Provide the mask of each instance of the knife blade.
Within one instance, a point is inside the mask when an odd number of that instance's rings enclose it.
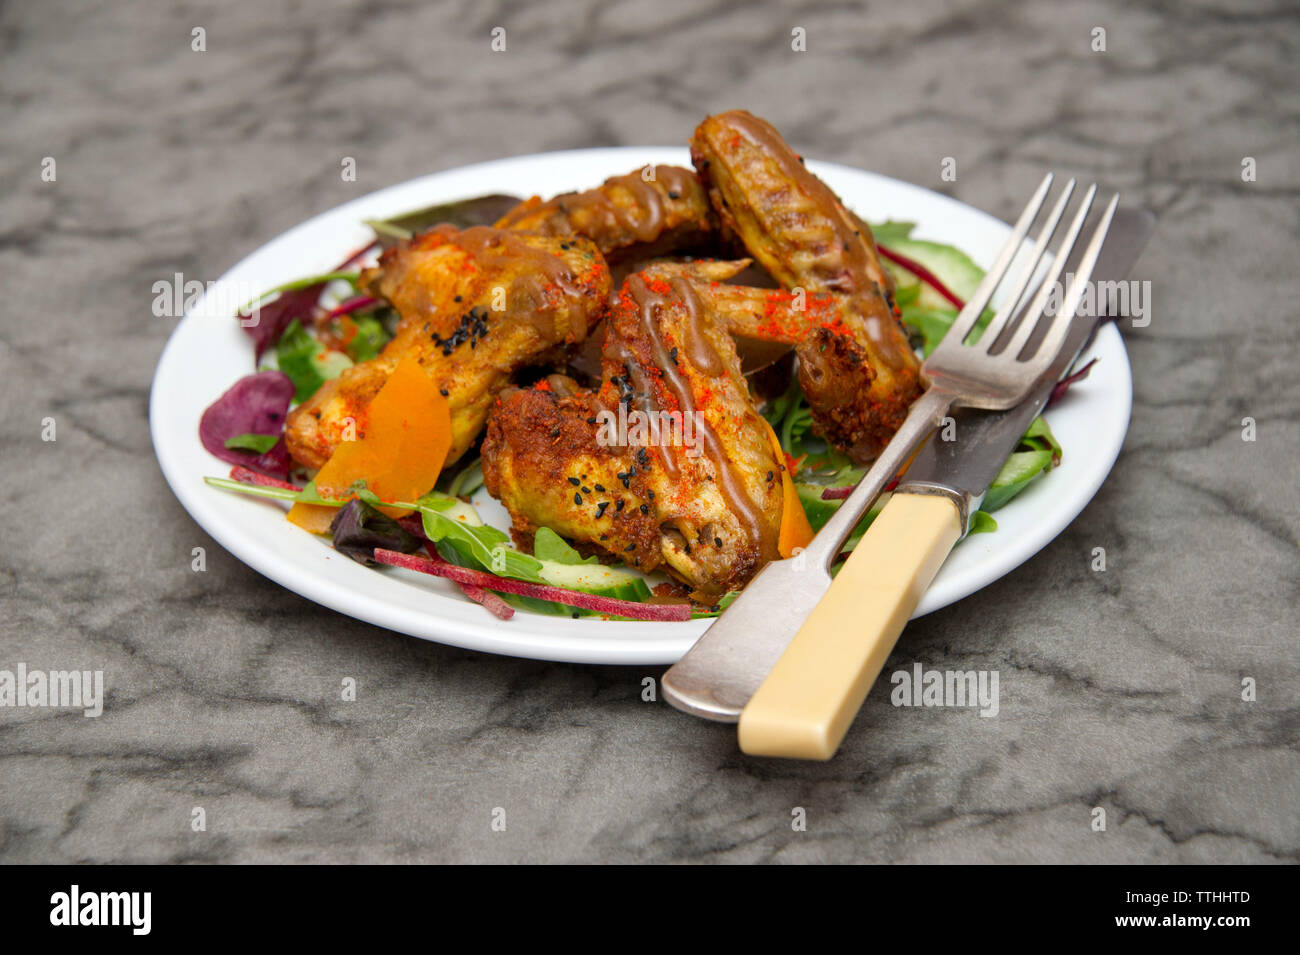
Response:
[[[793,615],[803,617],[812,610],[792,599],[787,609],[792,621],[765,629],[763,620],[745,621],[745,628],[732,628],[733,635],[744,629],[746,638],[711,639],[707,630],[689,651],[663,676],[663,695],[674,707],[705,719],[734,723],[778,660],[798,627]],[[989,450],[971,468],[957,453],[956,442],[926,442],[904,476],[914,489],[944,492],[949,485],[960,493],[971,493],[971,513],[1028,426],[1045,405],[1056,382],[1094,332],[1097,323],[1077,320],[1065,347],[1049,373],[1045,385],[1022,404],[1006,412],[954,411],[963,448],[974,448],[982,441]],[[1154,229],[1154,216],[1147,210],[1118,208],[1092,274],[1094,283],[1118,281],[1127,276]]]

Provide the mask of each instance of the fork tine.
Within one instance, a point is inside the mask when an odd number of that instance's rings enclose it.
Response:
[[[1052,324],[1034,356],[1035,360],[1044,359],[1049,363],[1060,349],[1073,322],[1073,318],[1084,288],[1090,278],[1119,201],[1117,193],[1112,198],[1095,229],[1084,255],[1074,275],[1074,279],[1064,299],[1060,313],[1054,317]]]
[[[963,342],[983,312],[997,287],[1000,283],[1038,213],[1054,178],[1053,173],[1049,172],[1045,176],[1016,222],[1012,234],[1001,249],[997,258],[980,283],[973,296],[969,299],[944,339],[959,344]]]
[[[1076,180],[1071,178],[1066,184],[1059,198],[1040,231],[1030,258],[1017,278],[1015,288],[1008,296],[1004,305],[981,335],[980,339],[990,351],[1012,316],[1016,314],[1021,301],[1029,297],[1031,283],[1046,250],[1057,228],[1075,188]]]
[[[1025,312],[1025,318],[1016,329],[1003,354],[1016,359],[1042,318],[1048,299],[1062,272],[1090,210],[1097,188],[1095,182],[1082,199],[1079,208],[1061,245],[1057,250],[1051,268]],[[1063,307],[1053,319],[1053,322],[1066,311]],[[1044,353],[1040,345],[1039,354]]]

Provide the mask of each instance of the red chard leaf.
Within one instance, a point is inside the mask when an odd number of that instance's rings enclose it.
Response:
[[[222,461],[277,478],[286,478],[290,469],[290,459],[284,439],[280,438],[271,449],[263,453],[226,447],[226,442],[233,437],[249,434],[268,435],[282,435],[288,409],[296,388],[288,376],[275,370],[244,376],[204,411],[199,424],[199,436],[205,448]]]

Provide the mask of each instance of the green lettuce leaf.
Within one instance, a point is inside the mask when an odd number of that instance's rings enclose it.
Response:
[[[336,377],[345,369],[353,364],[346,354],[327,348],[305,330],[296,318],[286,329],[276,346],[277,367],[293,381],[296,390],[295,401],[300,403],[310,398],[326,381]]]
[[[226,448],[252,451],[258,454],[264,454],[277,444],[281,435],[245,433],[228,438],[224,443]]]

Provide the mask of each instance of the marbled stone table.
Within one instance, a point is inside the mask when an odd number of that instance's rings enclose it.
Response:
[[[1279,862],[1300,854],[1297,470],[1300,465],[1300,214],[1300,20],[1286,0],[1125,3],[731,3],[409,4],[28,2],[0,7],[2,378],[4,385],[0,668],[103,668],[108,699],[97,720],[59,709],[0,709],[0,858],[4,861],[820,861]],[[1131,430],[1115,471],[1092,504],[1038,558],[982,592],[913,625],[888,664],[999,671],[1001,713],[895,708],[878,685],[836,760],[816,765],[743,758],[730,731],[641,700],[642,679],[661,670],[537,663],[451,649],[383,631],[317,607],[239,564],[200,530],[169,493],[153,457],[146,413],[151,372],[175,321],[151,316],[152,284],[177,272],[207,280],[291,225],[364,192],[428,172],[505,155],[599,145],[682,143],[704,113],[734,106],[766,115],[805,153],[913,181],[1009,219],[1045,168],[1098,179],[1159,214],[1159,228],[1135,274],[1154,283],[1150,326],[1127,333],[1137,392]],[[341,156],[357,158],[357,182],[341,181]],[[357,702],[338,700],[345,676],[359,681]],[[194,546],[207,547],[208,572],[191,572]],[[507,52],[490,51],[495,26],[507,28]],[[957,159],[956,181],[939,178],[943,156]],[[1097,546],[1108,552],[1104,574],[1089,568]],[[507,830],[492,831],[494,808],[507,809]],[[54,418],[58,440],[42,441],[43,419]]]

